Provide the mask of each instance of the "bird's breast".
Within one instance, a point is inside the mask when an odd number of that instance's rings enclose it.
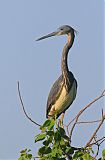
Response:
[[[68,94],[65,88],[65,86],[63,86],[62,90],[60,94],[60,95],[56,101],[54,105],[53,104],[49,113],[50,116],[52,112],[53,113],[52,111],[54,110],[56,113],[61,113],[62,112],[72,103],[76,96],[76,85],[75,81],[74,81],[72,86]]]

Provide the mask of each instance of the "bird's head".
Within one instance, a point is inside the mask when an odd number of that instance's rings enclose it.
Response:
[[[46,38],[48,38],[54,36],[64,35],[67,34],[68,36],[69,33],[74,35],[76,35],[74,34],[78,32],[70,26],[66,25],[64,25],[60,27],[55,31],[40,38],[35,41],[37,41],[42,40]]]

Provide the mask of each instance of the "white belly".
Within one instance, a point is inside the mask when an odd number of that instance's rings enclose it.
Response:
[[[68,95],[66,94],[66,90],[64,86],[63,88],[59,98],[58,99],[55,103],[56,104],[52,105],[51,109],[49,113],[49,115],[53,115],[51,114],[55,112],[56,113],[60,113],[64,110],[72,103],[76,96],[76,85],[75,80],[70,91]]]

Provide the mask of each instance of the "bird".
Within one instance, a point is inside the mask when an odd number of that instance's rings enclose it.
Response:
[[[72,72],[70,70],[69,72],[68,63],[68,55],[69,51],[73,44],[74,43],[75,33],[77,33],[77,31],[70,26],[68,25],[64,25],[60,27],[55,31],[39,38],[35,41],[39,41],[53,36],[67,35],[67,42],[64,47],[62,52],[61,65],[61,73],[60,77],[56,80],[51,89],[48,97],[46,109],[46,118],[54,117],[58,118],[61,114],[61,123],[63,123],[64,116],[65,112],[71,105],[75,99],[76,98],[77,90],[77,81],[74,76]]]

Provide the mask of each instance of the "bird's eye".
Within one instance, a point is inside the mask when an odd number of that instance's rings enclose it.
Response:
[[[62,28],[59,30],[64,30]]]

